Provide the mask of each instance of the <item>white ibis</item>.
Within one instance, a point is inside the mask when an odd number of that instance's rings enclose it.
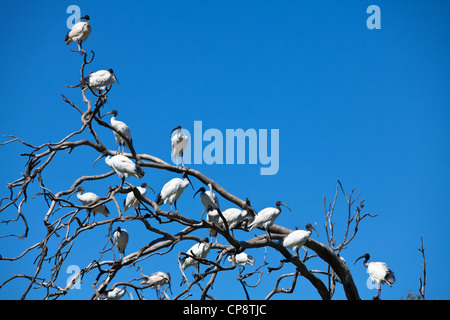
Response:
[[[239,276],[245,269],[245,265],[254,265],[255,261],[255,260],[251,255],[247,255],[245,252],[241,252],[241,253],[235,255],[235,261],[239,268]],[[231,263],[232,263],[232,256],[228,256],[227,260]],[[242,266],[242,271],[241,269]]]
[[[187,188],[190,183],[194,191],[194,188],[186,172],[183,172],[182,179],[178,178],[174,178],[167,182],[163,187],[160,193],[156,196],[155,202],[158,206],[164,204],[169,203],[170,207],[170,212],[172,212],[172,202],[175,207],[175,211],[177,214],[177,201],[186,188]]]
[[[122,153],[124,152],[125,144],[129,149],[129,146],[125,139],[122,138],[118,132],[119,132],[128,139],[130,143],[132,143],[132,139],[129,127],[123,122],[121,121],[116,120],[117,114],[118,116],[118,111],[116,110],[112,110],[104,115],[103,117],[109,114],[113,114],[113,118],[112,116],[110,120],[111,125],[114,129],[113,133],[115,138],[116,143],[120,146],[119,147],[118,153],[120,153],[120,149],[122,146]]]
[[[129,208],[134,207],[136,213],[138,213],[140,203],[141,203],[139,199],[137,199],[133,191],[132,191],[127,194],[126,199],[125,198],[123,203],[124,209],[126,212]],[[140,187],[136,187],[139,193],[144,197],[145,197],[146,193],[147,192],[146,187],[150,189],[154,192],[154,191],[146,182],[142,183]]]
[[[199,188],[195,193],[193,197],[194,199],[196,195],[196,194],[200,192],[200,197],[201,201],[205,208],[209,205],[211,205],[216,208],[219,208],[219,202],[217,197],[212,191],[212,186],[210,183],[210,190],[207,190],[203,187]]]
[[[206,221],[211,224],[214,225],[218,226],[220,217],[217,209],[215,208],[210,204],[209,204],[202,214],[201,219],[203,219],[203,216],[206,211],[207,213],[207,217]],[[216,240],[215,243],[217,243],[217,231],[212,228],[209,228],[209,233],[211,240],[212,244],[212,240],[215,236]]]
[[[281,240],[280,241],[280,242],[284,247],[292,250],[296,252],[297,256],[298,254],[298,250],[304,245],[311,235],[313,230],[318,234],[316,229],[309,223],[305,225],[306,230],[296,230],[292,232]]]
[[[243,220],[250,214],[255,215],[255,211],[249,206],[246,204],[242,207],[243,211],[237,208],[230,208],[223,211],[222,210],[222,215],[223,215],[227,223],[229,229],[233,237],[234,235],[232,229],[233,229]],[[223,228],[224,228],[224,224],[223,220],[219,217],[218,225]]]
[[[102,91],[113,84],[118,80],[112,69],[102,70],[90,73],[87,77],[83,78],[82,83],[81,81],[81,86],[83,90],[89,87],[93,90]]]
[[[74,192],[78,192],[77,197],[79,201],[84,205],[82,206],[90,206],[100,200],[100,197],[95,194],[96,193],[88,192],[84,193],[84,187],[80,186]],[[88,214],[87,218],[89,223],[89,216],[92,211],[94,214],[93,222],[94,221],[96,212],[103,214],[107,218],[109,214],[109,211],[105,204],[101,204],[90,209],[87,209]]]
[[[114,170],[118,177],[122,179],[122,185],[126,177],[134,176],[140,179],[146,174],[143,169],[126,156],[120,155],[116,155],[112,157],[108,155],[105,159],[105,163]],[[102,157],[106,155],[104,151],[101,156],[94,162],[94,165]]]
[[[78,49],[81,53],[82,49],[82,42],[87,40],[87,39],[91,32],[90,19],[88,15],[86,15],[82,17],[78,20],[85,19],[84,23],[81,21],[76,23],[67,34],[64,40],[66,43],[68,46],[71,42],[76,41],[78,46]]]
[[[171,289],[171,281],[170,274],[169,272],[165,273],[161,271],[158,271],[149,276],[146,276],[144,280],[141,281],[141,285],[142,284],[150,285],[151,288],[156,289],[156,292],[158,300],[162,299],[161,298],[160,293],[160,288],[168,283],[170,291]]]
[[[180,131],[182,130],[181,126],[178,126],[172,130],[171,135],[172,139],[171,137],[172,154],[175,159],[176,157],[177,163],[177,168],[179,164],[178,159],[181,154],[182,165],[184,168],[184,164],[183,155],[185,150],[188,143],[188,137]],[[175,130],[179,131],[172,137],[172,134]]]
[[[381,292],[381,284],[385,283],[391,287],[395,280],[394,272],[390,270],[384,262],[372,262],[368,263],[369,258],[370,260],[370,255],[367,253],[357,259],[354,264],[362,258],[366,259],[362,262],[366,268],[372,282],[378,284],[378,291],[377,295],[372,298],[379,301]]]
[[[280,201],[277,201],[275,206],[277,208],[269,207],[262,210],[257,214],[255,218],[248,226],[250,228],[249,231],[253,230],[255,228],[264,228],[269,238],[271,240],[271,236],[268,230],[270,226],[272,226],[277,218],[281,212],[281,210],[280,206],[282,205],[289,209],[290,212],[292,210],[286,205]]]
[[[102,298],[105,300],[118,300],[122,298],[125,295],[126,291],[126,286],[122,286],[124,287],[121,290],[119,287],[115,287],[113,290],[109,289],[105,290],[102,294]]]
[[[129,238],[128,232],[126,230],[119,227],[116,227],[118,228],[114,231],[113,236],[114,242],[118,250],[120,257],[120,254],[125,255],[125,251]]]
[[[198,267],[199,261],[196,259],[205,259],[210,250],[210,245],[207,238],[204,238],[202,242],[197,243],[190,248],[187,252],[188,255],[184,256],[181,261],[181,266],[182,270],[184,270],[191,266],[196,265],[197,267],[197,271],[199,274],[199,265]]]

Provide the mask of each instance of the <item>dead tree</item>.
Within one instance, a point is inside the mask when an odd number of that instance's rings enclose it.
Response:
[[[257,236],[245,241],[230,233],[227,224],[222,228],[203,220],[194,220],[183,214],[164,211],[153,201],[139,193],[136,187],[127,182],[120,186],[104,185],[105,192],[98,201],[88,206],[83,206],[71,197],[79,187],[88,181],[101,182],[113,175],[114,171],[89,176],[81,175],[73,181],[68,182],[65,190],[52,190],[46,186],[44,178],[56,155],[69,158],[74,149],[89,148],[100,154],[115,156],[116,152],[108,149],[97,134],[99,127],[114,131],[125,139],[130,151],[123,154],[141,167],[187,174],[206,186],[211,186],[215,193],[242,209],[249,202],[238,197],[215,181],[198,171],[191,168],[174,166],[153,155],[137,152],[131,141],[100,118],[100,110],[106,107],[111,86],[99,93],[77,85],[67,86],[80,93],[84,107],[62,95],[62,100],[79,114],[81,122],[80,128],[70,133],[59,141],[33,145],[15,136],[7,136],[12,139],[0,144],[20,143],[29,150],[21,154],[26,160],[25,170],[18,179],[7,184],[8,195],[0,200],[0,213],[3,217],[15,212],[15,217],[1,221],[5,225],[22,222],[23,234],[3,234],[1,238],[28,238],[30,227],[39,228],[28,223],[29,215],[41,215],[46,233],[38,242],[12,257],[0,256],[1,263],[20,260],[34,254],[35,266],[33,274],[13,274],[0,285],[2,290],[18,279],[27,279],[28,285],[20,298],[25,299],[32,288],[42,289],[42,299],[56,299],[68,293],[75,283],[89,273],[97,275],[92,287],[91,299],[100,299],[104,293],[118,287],[134,289],[138,298],[142,298],[141,291],[149,289],[148,285],[139,285],[138,281],[144,277],[139,263],[156,255],[174,254],[173,249],[179,243],[187,240],[202,241],[195,231],[212,228],[223,237],[223,242],[210,244],[213,249],[220,250],[215,260],[193,258],[207,268],[192,281],[170,296],[166,289],[162,290],[165,299],[184,299],[192,294],[191,287],[198,286],[202,291],[200,299],[214,299],[210,291],[218,276],[230,277],[225,271],[236,269],[235,258],[231,259],[231,265],[224,266],[223,259],[248,249],[258,248],[265,250],[273,247],[280,255],[280,267],[270,266],[266,260],[255,270],[238,276],[236,280],[240,282],[249,300],[248,287],[256,287],[264,280],[265,268],[270,272],[281,269],[286,265],[295,265],[295,271],[282,274],[275,283],[273,290],[267,293],[266,300],[279,293],[294,293],[298,277],[302,276],[315,288],[322,299],[327,300],[332,299],[337,282],[341,284],[348,299],[360,299],[359,294],[351,273],[340,253],[347,248],[355,237],[360,223],[364,218],[374,216],[367,213],[363,214],[364,200],[359,200],[359,193],[355,198],[353,189],[348,196],[339,181],[333,201],[328,207],[324,196],[326,244],[310,238],[306,243],[304,256],[293,254],[281,245],[279,240],[294,230],[277,225],[270,227],[271,239],[265,235]],[[74,245],[82,234],[100,231],[102,226],[107,226],[106,243],[97,256],[91,257],[91,262],[74,275],[71,282],[61,286],[61,268],[73,251]],[[128,254],[122,260],[115,260],[112,236],[114,223],[136,221],[143,224],[153,240],[136,251]],[[337,241],[334,234],[334,208],[340,190],[348,205],[346,229],[343,239]],[[123,213],[117,197],[132,191],[141,202],[141,210],[144,214],[127,215]],[[84,219],[86,211],[102,204],[107,204],[116,209],[107,217],[97,218],[95,222]],[[114,283],[115,276],[126,266],[139,266],[142,277]],[[82,59],[80,71],[80,82],[86,76],[85,68],[94,60],[94,52],[80,51]],[[26,202],[43,199],[47,207],[45,212],[26,212]],[[323,262],[324,270],[309,270],[307,264],[309,259],[319,259]],[[181,231],[172,234],[164,230],[167,223],[184,227]],[[287,289],[279,288],[280,280],[292,277],[291,287]],[[38,185],[39,191],[30,197],[31,185]],[[82,134],[87,133],[91,139],[76,139]],[[245,222],[237,227],[247,232]],[[44,268],[44,264],[51,264],[51,269]],[[110,260],[110,250],[114,255]]]

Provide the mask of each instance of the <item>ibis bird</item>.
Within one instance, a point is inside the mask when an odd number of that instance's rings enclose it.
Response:
[[[104,115],[103,117],[109,114],[113,114],[113,118],[112,116],[110,120],[111,125],[115,131],[113,131],[116,143],[119,145],[118,153],[120,153],[121,146],[122,148],[122,153],[124,152],[125,144],[129,149],[129,146],[125,139],[123,139],[119,133],[117,132],[119,132],[128,139],[129,142],[132,143],[132,139],[129,127],[123,122],[121,121],[116,120],[117,114],[118,116],[118,111],[116,110],[112,110]]]
[[[82,206],[90,206],[100,200],[100,197],[95,194],[96,193],[88,192],[84,193],[84,187],[80,186],[74,192],[78,192],[77,197],[79,201],[84,205]],[[101,204],[90,209],[87,209],[88,214],[87,218],[89,223],[89,217],[91,212],[93,212],[94,214],[93,222],[94,221],[96,212],[103,214],[107,218],[109,214],[109,211],[105,204]]]
[[[126,291],[126,286],[122,286],[124,287],[121,290],[119,287],[115,287],[113,290],[109,289],[105,290],[102,294],[102,298],[105,300],[118,300],[122,298],[125,295]]]
[[[154,202],[159,206],[163,204],[169,203],[170,207],[170,212],[172,212],[172,202],[175,207],[175,211],[177,214],[177,201],[181,195],[190,183],[194,191],[194,188],[188,176],[187,172],[183,172],[183,179],[179,178],[174,178],[167,182],[163,187],[161,191],[157,196]]]
[[[184,164],[183,155],[188,143],[188,137],[180,131],[182,130],[181,126],[178,126],[172,130],[170,135],[172,138],[171,139],[172,153],[173,157],[177,160],[177,166],[178,168],[179,163],[178,159],[181,155],[182,165],[184,168]],[[172,137],[172,133],[175,131],[175,130],[179,131]]]
[[[132,191],[127,194],[126,199],[125,198],[123,203],[124,209],[126,212],[129,208],[134,207],[136,213],[138,213],[140,203],[141,203],[139,199],[137,199],[133,191]],[[147,192],[146,187],[150,189],[154,192],[154,191],[146,182],[142,183],[140,187],[137,187],[137,189],[142,196],[145,197],[146,193]]]
[[[245,204],[244,205],[241,210],[237,208],[230,208],[223,211],[222,212],[232,236],[234,236],[232,229],[233,229],[238,225],[240,221],[244,220],[249,214],[254,215],[255,215],[255,212],[249,205]],[[220,227],[224,228],[224,223],[221,217],[219,217],[218,224]]]
[[[281,244],[286,248],[291,249],[296,252],[297,256],[298,254],[298,250],[304,245],[311,235],[313,230],[318,234],[317,230],[309,223],[305,226],[306,230],[296,230],[292,232],[281,240],[280,241]]]
[[[207,213],[207,217],[206,221],[211,224],[218,226],[220,217],[218,211],[218,209],[214,208],[210,203],[205,209],[202,214],[201,219],[203,219],[203,216],[206,211]],[[216,240],[215,243],[217,243],[217,231],[212,228],[209,228],[209,233],[211,240],[212,244],[212,240],[215,236]]]
[[[81,81],[81,87],[83,90],[89,87],[90,89],[99,91],[100,92],[106,90],[107,87],[113,85],[117,80],[118,84],[119,82],[117,78],[112,69],[106,70],[101,70],[91,73]]]
[[[134,176],[140,179],[144,177],[145,173],[143,169],[126,156],[120,155],[116,155],[112,157],[108,155],[105,159],[105,163],[114,170],[118,177],[122,179],[122,186],[126,177]],[[101,156],[94,162],[94,165],[102,157],[107,155],[104,151]]]
[[[125,251],[129,238],[128,232],[124,229],[117,227],[118,228],[114,231],[113,236],[114,242],[118,250],[119,254],[119,256],[122,255],[120,254],[125,255]]]
[[[87,40],[87,39],[91,32],[90,19],[88,15],[86,15],[82,17],[78,20],[84,19],[85,21],[83,22],[81,21],[74,24],[70,31],[66,34],[64,41],[66,42],[66,45],[69,45],[71,42],[76,41],[78,46],[78,51],[82,52],[82,42]]]
[[[195,193],[193,197],[194,199],[196,195],[196,194],[200,192],[200,197],[201,201],[205,208],[209,205],[211,205],[216,208],[219,208],[219,202],[217,196],[213,193],[212,189],[212,185],[210,183],[210,190],[207,190],[203,187],[199,188]]]
[[[247,255],[245,252],[241,252],[241,253],[235,255],[235,261],[239,268],[239,276],[245,269],[245,265],[254,265],[255,261],[255,260],[251,255]],[[230,254],[227,259],[231,264],[232,262],[232,257]],[[241,269],[242,266],[242,271]]]
[[[289,209],[290,212],[292,210],[285,204],[280,201],[277,201],[275,205],[276,207],[277,208],[269,207],[262,210],[257,214],[255,218],[248,226],[250,231],[256,228],[264,228],[269,239],[271,239],[271,236],[268,230],[270,226],[272,226],[274,223],[276,219],[280,214],[281,210],[280,206],[282,205]]]
[[[385,283],[391,287],[395,280],[394,272],[388,268],[385,262],[372,262],[368,263],[369,258],[370,260],[370,255],[367,253],[357,259],[354,264],[360,259],[365,258],[363,263],[366,268],[372,282],[378,284],[378,291],[377,295],[372,298],[379,301],[381,292],[381,284]]]
[[[169,272],[165,273],[161,271],[158,271],[149,276],[145,276],[145,279],[141,281],[141,285],[142,284],[150,285],[151,288],[156,289],[157,299],[161,300],[160,292],[160,288],[165,285],[168,284],[170,291],[171,289],[171,279],[170,274]]]
[[[207,256],[210,250],[210,245],[207,238],[203,238],[202,242],[199,242],[194,245],[187,251],[187,255],[184,256],[181,261],[181,266],[182,270],[186,270],[188,267],[196,265],[197,267],[197,272],[200,273],[199,270],[199,261],[196,259],[205,259]]]

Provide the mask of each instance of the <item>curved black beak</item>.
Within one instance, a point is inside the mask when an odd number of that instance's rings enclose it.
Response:
[[[249,216],[249,214],[253,216],[253,217],[257,215],[256,209],[255,211],[251,206],[246,203],[242,208],[242,209],[247,211],[247,216]]]
[[[194,192],[195,190],[195,189],[191,181],[187,175],[186,177],[190,184],[193,190]]]
[[[101,155],[96,159],[93,165],[94,168],[95,166],[97,161],[101,159],[101,158],[106,156],[108,153],[107,151],[103,151]]]
[[[152,191],[155,195],[155,191],[151,188],[153,187],[150,187],[147,183],[143,183],[141,186],[141,187],[145,187],[151,190],[152,190]]]
[[[204,191],[204,187],[203,189],[202,187],[198,189],[195,193],[193,197],[194,199],[196,195],[196,194],[202,191]]]
[[[285,204],[281,202],[280,205],[282,205],[286,207],[288,209],[290,209],[288,210],[292,212],[290,208]]]
[[[367,255],[365,254],[363,255],[356,260],[355,259],[354,265],[355,265],[357,261],[363,258],[367,258]]]
[[[312,228],[316,233],[319,238],[319,235],[317,231],[313,225]]]
[[[103,118],[108,115],[113,114],[115,116],[117,116],[118,113],[117,110],[113,110],[111,111],[106,113],[100,118]]]
[[[176,130],[181,129],[181,126],[178,126],[172,130],[170,134],[171,137],[172,135],[172,133]]]

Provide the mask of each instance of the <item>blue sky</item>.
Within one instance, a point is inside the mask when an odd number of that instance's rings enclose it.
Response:
[[[261,164],[223,165],[192,165],[240,198],[250,197],[254,209],[260,210],[282,199],[295,213],[283,212],[275,223],[290,228],[317,221],[320,242],[327,242],[324,230],[323,195],[331,202],[339,178],[348,194],[354,187],[365,200],[364,212],[377,213],[378,217],[362,221],[358,235],[344,253],[362,299],[370,299],[376,292],[365,287],[367,275],[362,264],[352,265],[355,259],[368,251],[374,261],[385,261],[396,273],[397,281],[392,288],[382,288],[382,299],[401,299],[411,290],[417,294],[421,274],[420,235],[424,236],[427,264],[427,299],[449,299],[448,280],[443,275],[449,261],[444,238],[449,220],[447,201],[450,183],[449,160],[450,47],[447,17],[450,7],[446,1],[357,1],[215,1],[138,1],[125,3],[117,1],[61,1],[43,4],[30,1],[3,3],[0,15],[3,27],[0,66],[1,133],[15,135],[34,145],[59,140],[80,127],[79,114],[61,100],[60,93],[84,108],[79,91],[63,86],[78,83],[80,58],[62,41],[66,33],[67,7],[73,3],[91,17],[92,33],[83,48],[95,50],[96,56],[88,71],[113,68],[121,83],[111,90],[105,111],[117,108],[120,119],[130,126],[135,149],[170,161],[169,132],[179,124],[193,133],[194,121],[202,121],[203,131],[213,127],[225,135],[226,129],[279,129],[279,172],[271,176],[260,175]],[[45,184],[52,190],[68,189],[76,177],[110,171],[103,162],[91,167],[98,154],[87,148],[55,156],[55,166],[44,171]],[[0,238],[0,255],[11,257],[33,244],[46,232],[41,218],[46,211],[45,204],[30,199],[25,207],[31,229],[28,239]],[[2,146],[1,186],[16,179],[26,163],[19,155],[28,150],[20,144]],[[85,266],[97,257],[106,240],[103,234],[84,235],[66,264]],[[181,279],[176,262],[176,255],[194,243],[183,242],[166,258],[153,257],[141,262],[146,274],[171,267],[174,293],[178,292]],[[235,273],[217,280],[212,295],[220,299],[246,299],[239,283],[234,281]],[[130,231],[129,254],[154,239],[138,221],[120,225]],[[32,272],[33,252],[20,263],[0,262],[0,283],[14,273]],[[202,206],[198,199],[192,199],[192,189],[187,189],[177,205],[180,211],[193,218],[201,214]],[[278,294],[274,299],[320,299],[319,295],[304,279],[300,279],[294,295]],[[147,168],[144,180],[157,191],[175,174]],[[272,288],[280,272],[265,276],[257,289],[248,289],[252,299],[262,299]],[[368,30],[366,8],[372,4],[381,7],[381,30]],[[0,299],[18,299],[27,281],[19,280],[0,289]],[[95,193],[106,194],[108,186],[118,184],[117,176],[86,184]],[[346,217],[346,207],[342,195],[335,211],[336,229],[342,231]],[[67,299],[86,299],[93,294],[89,284],[69,293]],[[0,224],[1,235],[23,231],[21,223]],[[124,268],[114,280],[123,281],[140,275],[133,268]],[[98,132],[109,148],[116,148],[111,132],[99,127]],[[272,250],[267,253],[270,265],[278,265],[280,256]],[[313,261],[306,263],[309,269],[326,269],[323,263]],[[264,250],[250,250],[260,265]],[[1,221],[15,216],[15,210],[2,213]],[[346,298],[340,286],[334,298]],[[147,289],[145,297],[153,300],[155,294]],[[8,196],[8,190],[2,187],[0,197]],[[221,208],[232,206],[222,198]],[[28,298],[39,298],[34,289]],[[252,235],[240,232],[242,240]],[[202,184],[194,179],[196,190]]]

